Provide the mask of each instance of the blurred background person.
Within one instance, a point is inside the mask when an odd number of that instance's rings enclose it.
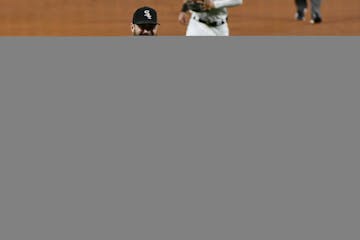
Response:
[[[310,23],[315,24],[321,23],[322,21],[322,17],[320,12],[321,2],[323,0],[310,0],[311,4],[311,18]],[[295,19],[301,21],[305,21],[305,15],[308,8],[308,5],[307,0],[295,0],[295,3],[297,11],[295,15]]]

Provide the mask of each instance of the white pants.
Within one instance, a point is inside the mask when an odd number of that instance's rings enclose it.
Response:
[[[191,17],[187,27],[186,36],[229,36],[229,28],[227,23],[225,23],[219,26],[215,27],[211,27],[192,18],[194,17],[192,15]]]

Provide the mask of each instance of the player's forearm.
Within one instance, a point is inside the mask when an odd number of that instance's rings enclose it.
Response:
[[[243,0],[214,0],[214,4],[215,8],[227,7],[231,7],[241,5],[243,2]]]

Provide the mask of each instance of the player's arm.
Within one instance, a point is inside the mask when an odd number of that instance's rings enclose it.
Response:
[[[208,0],[213,2],[213,8],[231,7],[237,6],[242,4],[243,2],[243,0]]]
[[[183,24],[183,25],[187,24],[187,13],[189,10],[188,5],[186,0],[184,0],[183,3],[181,10],[178,16],[178,19],[179,23]]]

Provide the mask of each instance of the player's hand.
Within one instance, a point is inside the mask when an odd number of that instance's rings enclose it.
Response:
[[[184,12],[180,12],[180,15],[179,13],[178,19],[179,23],[183,24],[184,25],[188,24],[187,23],[187,14]]]
[[[214,1],[212,0],[204,0],[204,6],[206,10],[210,10],[214,8],[215,8]]]

